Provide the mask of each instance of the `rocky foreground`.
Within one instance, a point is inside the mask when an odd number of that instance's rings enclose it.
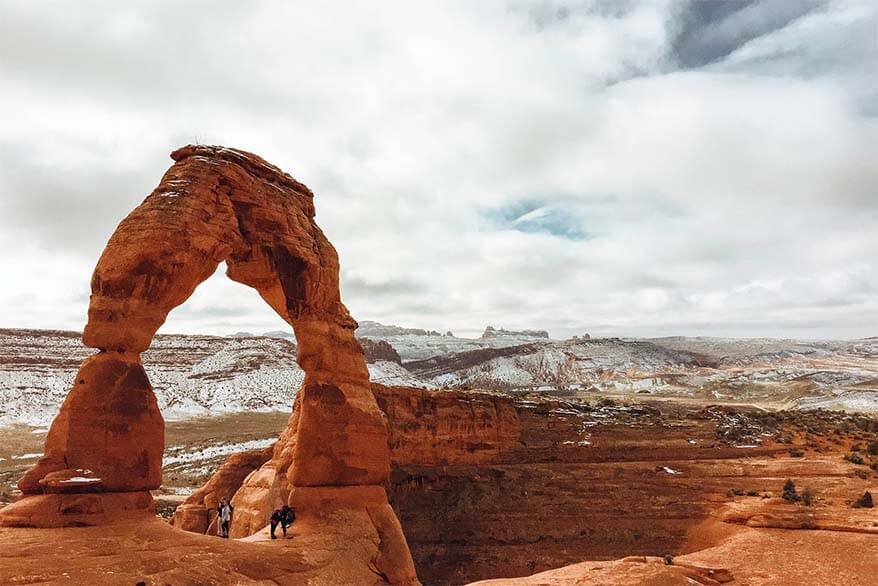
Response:
[[[854,508],[865,492],[877,494],[878,422],[868,417],[828,413],[766,412],[756,409],[709,408],[664,402],[636,403],[566,401],[533,397],[515,399],[495,394],[373,386],[373,392],[389,423],[392,472],[385,487],[404,530],[420,580],[425,584],[459,584],[497,578],[496,584],[831,584],[871,584],[878,567],[878,515],[873,508]],[[344,540],[330,534],[313,543],[316,532],[295,524],[289,539],[271,542],[263,529],[242,540],[230,542],[180,529],[207,531],[217,499],[233,493],[272,453],[269,448],[235,454],[206,485],[179,507],[172,526],[154,517],[134,518],[106,527],[47,530],[0,529],[0,582],[99,583],[195,584],[208,582],[301,584],[309,580],[331,580],[323,583],[369,583],[382,581],[355,552],[341,557],[351,562],[339,567],[332,548],[344,548]],[[799,501],[782,499],[785,480],[792,479]]]

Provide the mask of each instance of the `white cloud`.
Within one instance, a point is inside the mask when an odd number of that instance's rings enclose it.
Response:
[[[114,225],[150,191],[169,163],[167,152],[194,139],[252,150],[293,174],[317,193],[318,220],[341,254],[345,300],[357,318],[473,333],[489,322],[507,327],[549,327],[557,336],[589,329],[610,334],[717,333],[846,337],[875,334],[878,178],[872,155],[878,146],[878,124],[868,108],[878,53],[865,35],[878,18],[870,2],[781,11],[770,1],[724,16],[678,2],[497,2],[347,4],[339,6],[215,3],[5,3],[0,10],[0,106],[8,115],[0,119],[0,228],[7,234],[0,258],[8,278],[0,284],[0,326],[82,327],[89,273]],[[254,293],[217,275],[171,316],[165,330],[222,333],[276,329],[280,324]]]

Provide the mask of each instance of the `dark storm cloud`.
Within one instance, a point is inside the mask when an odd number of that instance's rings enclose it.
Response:
[[[680,16],[678,31],[671,44],[671,52],[681,68],[696,68],[719,61],[754,39],[783,28],[793,21],[826,5],[825,1],[813,0],[745,0],[723,1],[692,0],[687,3]]]
[[[636,0],[573,0],[575,1],[558,3],[552,2],[523,2],[515,1],[511,3],[515,9],[526,12],[534,25],[541,29],[546,29],[568,23],[577,13],[581,13],[604,18],[620,18],[632,11],[636,4]]]

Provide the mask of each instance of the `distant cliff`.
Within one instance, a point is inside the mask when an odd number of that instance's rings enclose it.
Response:
[[[392,325],[387,325],[372,321],[364,320],[359,322],[356,332],[356,337],[373,337],[377,338],[389,336],[407,335],[426,336],[443,336],[440,332],[433,330],[428,330],[417,328],[408,328]]]
[[[488,325],[480,338],[485,339],[504,337],[530,337],[548,339],[549,335],[547,331],[543,330],[521,330],[517,331],[511,330],[507,330],[500,328],[498,329]]]
[[[359,342],[362,348],[367,363],[374,363],[380,361],[384,361],[393,362],[401,365],[402,361],[399,355],[392,345],[385,341],[381,340],[374,340],[367,338],[360,338]]]

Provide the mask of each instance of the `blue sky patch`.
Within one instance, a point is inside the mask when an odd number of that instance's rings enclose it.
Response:
[[[484,216],[498,229],[515,230],[524,233],[544,233],[574,241],[585,240],[591,238],[584,226],[583,218],[569,205],[550,203],[538,200],[525,200],[487,211]]]

